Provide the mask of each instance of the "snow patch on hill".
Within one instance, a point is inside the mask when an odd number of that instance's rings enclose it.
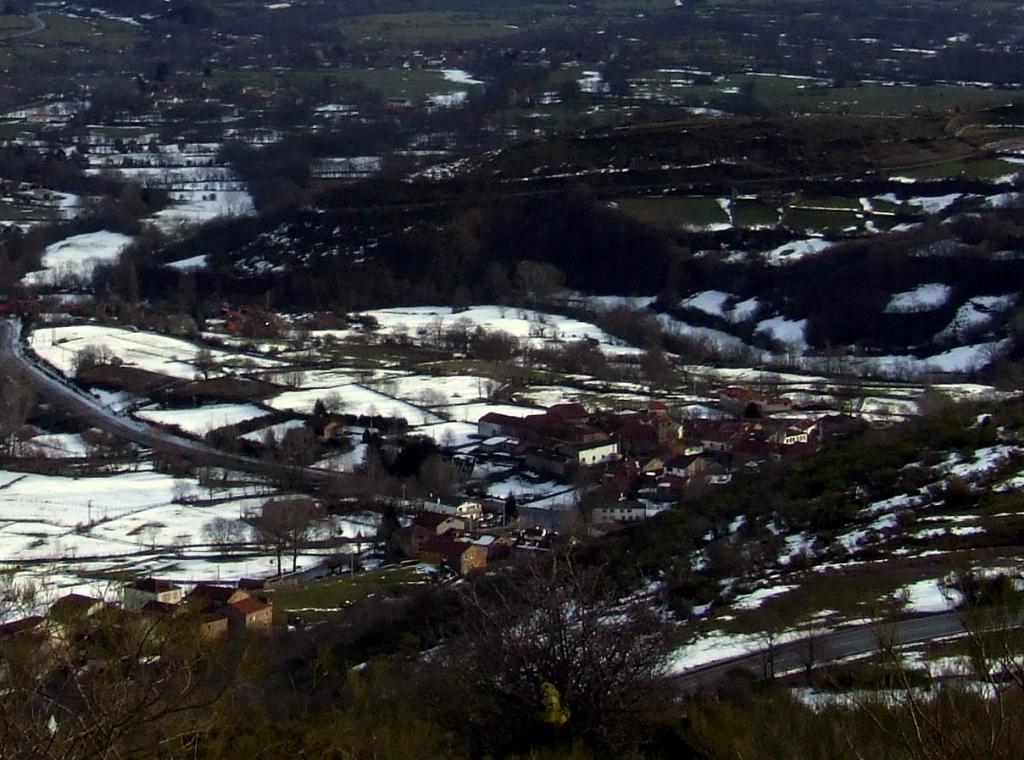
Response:
[[[23,278],[23,282],[28,285],[42,286],[54,285],[64,277],[71,276],[85,279],[91,277],[94,269],[99,264],[115,261],[122,251],[129,246],[134,238],[122,234],[108,231],[100,231],[70,237],[48,246],[44,251],[41,261],[44,270],[29,273]]]
[[[948,285],[941,283],[927,283],[918,286],[914,289],[894,294],[885,309],[885,313],[894,313],[898,314],[933,311],[947,304],[953,289]]]

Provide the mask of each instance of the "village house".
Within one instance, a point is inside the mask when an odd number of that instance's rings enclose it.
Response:
[[[618,441],[619,452],[625,456],[642,458],[660,454],[678,447],[684,436],[684,425],[670,416],[667,405],[659,401],[650,401],[646,410],[638,412],[596,415],[595,422]]]
[[[604,507],[595,507],[590,513],[590,523],[600,525],[611,523],[628,523],[646,520],[649,515],[648,507],[639,501],[626,499]]]
[[[704,452],[717,453],[729,453],[740,451],[749,454],[759,450],[765,457],[772,456],[780,457],[784,455],[798,453],[797,446],[807,445],[814,434],[815,422],[800,420],[761,419],[718,420],[712,419],[700,419],[691,421],[687,428],[687,434]]]
[[[657,466],[661,459],[685,448],[684,425],[670,415],[666,403],[654,401],[645,410],[618,414],[607,412],[589,413],[581,404],[558,404],[541,413],[519,417],[497,413],[486,414],[478,421],[478,434],[483,439],[476,452],[482,456],[519,456],[526,467],[534,471],[562,478],[570,477],[578,469],[610,464],[624,456]]]
[[[245,630],[256,631],[265,631],[271,629],[273,622],[273,603],[257,598],[242,588],[215,585],[201,582],[186,596],[185,603],[208,615],[222,616],[227,619],[230,631],[237,633]],[[208,620],[210,626],[214,624],[214,620]]]
[[[723,410],[738,417],[747,418],[755,418],[764,417],[774,413],[787,412],[793,408],[791,400],[782,396],[770,394],[753,389],[740,387],[728,387],[719,391],[719,403]]]
[[[457,517],[437,512],[421,512],[416,515],[409,526],[400,530],[399,544],[407,555],[414,557],[419,557],[426,542],[453,529],[460,531],[465,528],[465,522]]]
[[[343,441],[348,439],[347,430],[346,426],[343,421],[332,419],[327,422],[323,429],[322,440],[327,443]]]
[[[226,614],[219,612],[200,612],[197,627],[197,631],[202,638],[209,640],[220,640],[226,638],[229,633],[229,620]],[[176,617],[186,614],[186,605],[180,604],[169,604],[152,600],[142,607],[141,614],[156,618],[163,617]]]
[[[249,596],[245,598],[239,599],[228,604],[225,610],[229,621],[239,630],[266,632],[273,627],[273,606],[272,602],[262,600]]]
[[[592,443],[560,444],[553,447],[539,447],[528,449],[524,455],[524,462],[529,469],[561,478],[566,478],[581,467],[589,467],[613,461],[618,457],[618,445],[615,441],[606,440]]]
[[[230,622],[227,616],[215,613],[208,613],[203,616],[198,625],[198,631],[201,637],[208,640],[221,640],[225,638],[229,635],[229,626]]]
[[[221,607],[242,599],[249,598],[251,594],[240,588],[216,585],[207,583],[197,583],[185,598],[186,603],[206,607]]]
[[[72,623],[91,616],[104,608],[104,602],[99,599],[83,595],[71,593],[58,599],[49,607],[48,616],[51,620],[60,623]]]
[[[154,601],[163,602],[169,604],[179,604],[182,599],[182,588],[171,582],[152,578],[147,578],[134,581],[124,586],[122,590],[122,604],[126,610],[134,612],[140,611],[147,602]]]
[[[477,542],[468,537],[459,536],[456,532],[450,531],[444,534],[432,537],[422,545],[418,556],[420,560],[426,563],[446,566],[464,575],[474,570],[486,567],[490,542]]]
[[[87,596],[73,593],[64,596],[55,601],[50,607],[47,613],[47,623],[50,630],[50,634],[56,641],[66,641],[75,631],[80,631],[85,621],[105,609],[106,605],[102,600]]]
[[[511,551],[511,558],[515,561],[531,561],[537,557],[539,553],[547,553],[553,550],[558,535],[541,526],[531,526],[513,535],[514,542]]]
[[[424,511],[455,517],[464,521],[476,521],[482,519],[484,515],[484,510],[482,505],[479,501],[460,499],[455,500],[449,499],[436,498],[424,500],[423,505]]]
[[[49,639],[49,632],[46,622],[46,618],[40,615],[34,615],[0,625],[0,645],[5,646],[28,639],[38,642]]]
[[[869,428],[869,424],[862,418],[842,413],[825,415],[817,419],[811,437],[812,441],[828,445],[837,442],[854,434],[862,432]]]

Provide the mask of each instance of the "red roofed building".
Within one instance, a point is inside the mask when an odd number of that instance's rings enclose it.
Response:
[[[242,599],[250,598],[250,594],[245,590],[239,588],[203,583],[198,583],[186,597],[186,601],[205,607],[217,607],[227,605]]]
[[[245,598],[233,601],[224,608],[233,629],[240,630],[260,631],[265,632],[271,629],[273,625],[273,606],[272,602],[266,602],[247,595]]]
[[[488,556],[488,550],[487,546],[475,543],[467,538],[458,537],[456,532],[452,531],[442,535],[432,537],[422,545],[419,556],[423,562],[447,566],[463,575],[473,570],[486,567]]]

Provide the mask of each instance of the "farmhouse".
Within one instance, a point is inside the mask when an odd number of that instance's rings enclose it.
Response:
[[[751,418],[763,417],[774,413],[787,412],[792,409],[792,402],[787,398],[748,388],[738,387],[728,387],[719,391],[719,402],[722,409],[738,417]]]
[[[488,556],[488,550],[485,544],[475,542],[467,537],[460,537],[452,530],[443,535],[435,536],[429,539],[422,545],[418,556],[423,562],[440,565],[444,565],[464,575],[473,570],[486,567]]]
[[[208,625],[220,627],[215,621],[214,617],[222,617],[227,620],[230,631],[239,632],[246,630],[263,631],[271,629],[273,620],[273,603],[258,598],[241,588],[199,583],[186,598],[185,603],[194,607],[212,618],[207,621]]]
[[[231,628],[239,630],[258,631],[266,632],[272,628],[273,620],[273,604],[247,595],[243,598],[227,604],[225,610]]]
[[[182,588],[170,582],[151,578],[146,578],[127,584],[122,591],[122,602],[125,609],[129,611],[140,611],[147,602],[156,601],[171,604],[178,604],[182,599]]]
[[[397,541],[402,552],[409,556],[418,557],[422,551],[423,546],[431,539],[451,531],[462,531],[465,527],[465,522],[458,517],[437,512],[429,512],[425,511],[417,514],[409,526],[401,529],[397,533]]]

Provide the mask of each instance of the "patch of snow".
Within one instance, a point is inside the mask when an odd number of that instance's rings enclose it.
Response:
[[[991,323],[995,316],[1008,310],[1014,306],[1017,300],[1017,294],[996,296],[980,296],[970,299],[960,307],[950,323],[936,335],[936,340],[940,342],[960,340],[969,333],[984,327]]]
[[[448,69],[440,69],[445,81],[462,85],[484,85],[483,81],[473,78],[471,74],[463,70],[459,69],[450,68]]]
[[[739,597],[732,604],[733,609],[740,610],[751,610],[758,609],[764,601],[773,597],[782,595],[799,587],[795,585],[782,585],[757,590]]]
[[[198,255],[168,263],[167,266],[180,271],[193,271],[205,269],[208,263],[208,255]]]
[[[805,336],[808,320],[790,320],[778,316],[773,318],[760,321],[755,328],[755,332],[763,332],[769,334],[773,340],[789,345],[802,352],[806,351],[808,346]]]
[[[960,461],[960,454],[954,454],[934,469],[947,476],[963,480],[975,480],[1003,467],[1012,459],[1020,456],[1024,451],[1019,447],[1011,445],[1001,444],[993,446],[977,449],[969,461]]]
[[[684,308],[692,308],[714,316],[725,318],[725,304],[733,297],[731,294],[716,290],[708,290],[696,294],[685,299],[680,302],[680,306]]]
[[[932,311],[941,307],[947,303],[952,292],[951,286],[941,283],[925,283],[911,290],[894,294],[885,309],[885,313],[912,313]]]
[[[24,284],[39,286],[55,285],[68,277],[79,279],[90,279],[97,264],[115,262],[122,251],[132,243],[133,238],[119,233],[102,231],[73,236],[47,246],[43,253],[41,260],[43,270],[28,273],[23,279]]]
[[[926,579],[903,587],[897,591],[898,598],[905,595],[907,611],[915,613],[928,613],[945,612],[954,609],[963,600],[957,591],[944,588],[941,579]]]
[[[262,443],[268,434],[272,434],[279,443],[288,431],[305,427],[305,420],[293,419],[253,431],[241,436],[241,439],[257,443]]]
[[[920,207],[922,211],[928,214],[937,214],[946,210],[963,197],[962,193],[956,193],[947,195],[934,197],[916,197],[908,199],[906,203]]]
[[[151,409],[136,411],[135,416],[146,421],[162,425],[174,426],[191,435],[202,436],[215,429],[244,422],[248,420],[269,415],[266,410],[251,404],[215,404],[192,409],[169,409],[165,410]]]
[[[810,238],[806,239],[793,241],[764,252],[760,254],[768,264],[775,266],[785,265],[809,256],[822,252],[833,246],[835,244],[820,238]]]

